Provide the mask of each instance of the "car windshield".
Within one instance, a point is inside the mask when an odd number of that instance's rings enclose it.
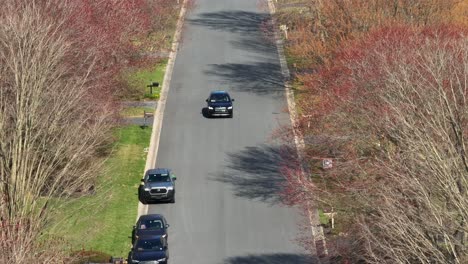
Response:
[[[149,219],[151,220],[142,221],[139,225],[139,229],[144,230],[160,230],[163,228],[163,224],[161,220],[157,219]]]
[[[146,240],[138,240],[136,245],[136,249],[139,251],[145,251],[156,250],[160,251],[163,250],[163,246],[161,240],[162,239],[150,239]]]
[[[169,174],[165,173],[163,174],[149,174],[148,177],[148,182],[170,182],[170,178]]]
[[[229,96],[226,94],[212,94],[210,98],[210,101],[213,102],[229,102],[230,100]]]

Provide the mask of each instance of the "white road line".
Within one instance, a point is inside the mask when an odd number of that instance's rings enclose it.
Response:
[[[185,17],[187,4],[188,0],[183,0],[181,11],[180,11],[175,33],[174,33],[172,46],[171,47],[171,51],[169,55],[168,63],[166,67],[165,73],[159,100],[155,111],[150,142],[149,151],[147,156],[145,168],[145,172],[149,169],[153,168],[156,162],[159,145],[161,131],[162,129],[163,116],[165,108],[174,66],[175,61],[178,50],[183,25]],[[148,214],[148,205],[145,205],[139,202],[138,207],[137,219],[142,215]]]
[[[288,108],[290,114],[290,118],[293,131],[297,154],[301,165],[300,169],[302,174],[305,175],[305,169],[303,165],[305,144],[304,140],[300,132],[297,128],[297,113],[293,90],[289,81],[290,73],[284,53],[283,42],[276,28],[276,22],[273,16],[275,14],[276,10],[275,6],[272,0],[268,0],[269,11],[272,17],[273,31],[282,73],[285,81],[284,83]],[[309,215],[310,229],[313,240],[312,240],[314,253],[317,257],[317,250],[316,241],[322,240],[325,255],[329,255],[326,246],[322,227],[318,225],[318,209],[310,210],[311,206],[307,200],[307,210]]]

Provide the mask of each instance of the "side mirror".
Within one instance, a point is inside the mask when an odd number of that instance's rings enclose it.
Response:
[[[172,180],[176,180],[178,178],[173,174],[171,174],[171,178]]]
[[[171,226],[168,224],[166,224],[166,228],[169,228]]]
[[[139,181],[144,182],[144,178],[143,178]]]
[[[235,101],[235,99],[231,98],[231,101]]]
[[[204,100],[207,102],[209,102],[209,99]]]

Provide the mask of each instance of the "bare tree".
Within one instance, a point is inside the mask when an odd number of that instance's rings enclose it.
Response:
[[[373,213],[364,221],[365,231],[365,238],[368,242],[369,263],[466,263],[468,259],[467,234],[468,228],[466,222],[468,215],[468,166],[467,162],[468,108],[467,102],[468,78],[468,40],[466,35],[452,37],[436,32],[433,36],[421,43],[418,51],[412,51],[405,47],[396,47],[390,56],[388,51],[375,52],[384,74],[383,86],[379,92],[383,108],[387,109],[387,113],[382,115],[382,122],[378,122],[380,131],[384,132],[386,140],[392,142],[394,148],[384,148],[373,164],[381,170],[383,177],[370,197]]]
[[[468,86],[468,43],[466,29],[447,25],[437,27],[411,28],[399,26],[377,30],[361,40],[350,42],[337,53],[335,64],[303,82],[311,94],[303,94],[300,100],[304,116],[300,122],[306,145],[307,159],[312,160],[322,157],[331,157],[336,161],[332,170],[312,170],[314,178],[308,179],[296,179],[295,175],[288,176],[303,193],[306,188],[311,195],[302,196],[336,208],[338,221],[348,223],[341,229],[347,236],[337,238],[347,242],[341,244],[336,253],[353,261],[365,260],[370,263],[466,263],[468,254],[466,235],[468,230],[466,223],[468,208],[468,171],[466,149],[468,111],[466,98]]]
[[[287,52],[294,60],[296,66],[301,70],[309,68],[316,69],[324,64],[333,63],[335,51],[346,41],[355,39],[378,27],[386,26],[396,23],[414,26],[433,25],[449,22],[455,18],[451,13],[455,6],[460,1],[456,0],[331,0],[297,1],[285,0],[278,6],[285,6],[284,10],[280,9],[277,16],[281,24],[287,25],[289,29],[287,45]],[[302,7],[300,13],[290,7]]]
[[[106,101],[95,101],[92,96],[93,84],[89,79],[93,64],[93,58],[81,58],[70,63],[69,59],[76,55],[73,45],[61,30],[60,24],[43,15],[40,4],[34,3],[19,5],[13,1],[7,1],[2,7],[0,19],[0,202],[0,263],[57,263],[65,261],[53,241],[40,239],[41,232],[48,220],[49,207],[54,206],[54,199],[68,195],[90,184],[95,177],[100,162],[96,162],[98,148],[102,144],[109,127]]]

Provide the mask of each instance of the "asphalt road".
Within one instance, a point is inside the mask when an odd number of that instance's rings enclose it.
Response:
[[[280,172],[284,147],[275,138],[274,134],[281,126],[290,125],[289,116],[285,111],[287,107],[279,60],[274,43],[261,32],[262,24],[268,16],[267,5],[255,0],[197,0],[193,9],[187,15],[180,48],[176,59],[165,110],[156,166],[172,168],[177,177],[176,204],[149,204],[148,213],[163,213],[170,223],[169,247],[171,264],[221,264],[311,263],[305,252],[295,241],[300,231],[298,225],[303,221],[297,209],[287,207],[281,204],[280,192],[283,179]],[[234,99],[234,118],[205,118],[201,112],[209,92],[218,89],[227,90]]]

